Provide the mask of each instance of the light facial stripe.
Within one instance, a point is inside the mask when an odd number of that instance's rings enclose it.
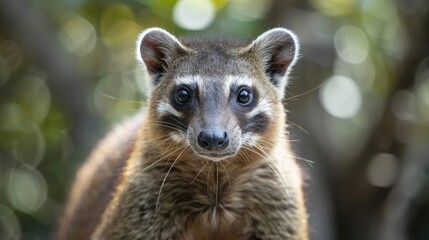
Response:
[[[250,146],[255,146],[257,145],[260,138],[260,136],[254,133],[250,132],[243,134],[243,144]]]
[[[250,88],[253,87],[253,81],[251,77],[246,76],[228,75],[225,79],[224,92],[226,97],[227,96],[228,96],[230,92],[230,90],[234,85],[239,86],[246,86]]]
[[[185,139],[186,139],[182,133],[175,132],[171,132],[173,133],[170,133],[170,138],[174,141],[178,143],[181,143],[185,141]]]
[[[194,86],[198,88],[200,92],[199,93],[199,94],[204,96],[205,92],[205,88],[206,89],[203,84],[204,84],[203,78],[199,75],[186,75],[188,76],[179,77],[175,79],[175,84],[177,85],[181,85]]]
[[[229,96],[230,91],[231,87],[235,85],[238,86],[246,86],[250,88],[253,87],[253,82],[252,78],[248,76],[236,75],[227,75],[223,83],[223,87],[225,96]],[[204,79],[199,75],[189,75],[185,76],[179,77],[175,79],[175,84],[178,85],[185,85],[194,86],[194,85],[198,86],[198,87],[200,91],[200,95],[204,96],[204,92],[206,88],[205,84],[209,84],[211,82],[207,80],[209,79]]]
[[[259,102],[251,112],[246,113],[246,117],[250,119],[251,118],[261,113],[264,113],[266,116],[271,117],[273,116],[273,112],[272,105],[274,104],[267,102],[269,101],[265,98],[259,101]]]
[[[188,75],[186,76],[175,78],[175,84],[178,85],[187,85],[191,86],[196,85],[200,87],[202,86],[202,81],[203,81],[201,76],[197,75]]]
[[[169,104],[165,102],[160,102],[157,107],[157,111],[160,115],[171,114],[177,117],[181,117],[182,115],[181,113],[177,111]]]

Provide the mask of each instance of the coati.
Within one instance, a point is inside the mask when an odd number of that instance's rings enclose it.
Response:
[[[300,170],[297,165],[287,137],[285,111],[282,103],[289,73],[296,62],[299,50],[298,39],[291,31],[283,28],[274,28],[264,33],[248,44],[229,41],[181,41],[161,28],[149,28],[142,33],[137,42],[136,54],[144,69],[152,91],[147,109],[127,120],[108,135],[99,145],[78,173],[66,210],[56,237],[60,240],[73,239],[122,239],[226,240],[230,239],[293,240],[308,240],[307,214],[304,203]]]

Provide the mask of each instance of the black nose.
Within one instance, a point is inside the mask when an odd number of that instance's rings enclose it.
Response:
[[[224,131],[201,131],[198,136],[198,140],[197,140],[200,147],[206,149],[210,151],[215,150],[222,150],[229,146],[229,139],[227,133]]]

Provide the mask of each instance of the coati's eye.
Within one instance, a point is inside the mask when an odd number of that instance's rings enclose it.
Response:
[[[182,88],[178,90],[177,91],[175,96],[176,102],[180,104],[184,104],[190,100],[190,94],[188,90],[189,89]]]
[[[251,104],[253,99],[253,95],[249,89],[247,88],[241,88],[238,93],[237,98],[238,103],[244,106],[247,106]]]

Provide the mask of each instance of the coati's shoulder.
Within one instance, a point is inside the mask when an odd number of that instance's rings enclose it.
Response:
[[[60,221],[61,226],[60,230],[57,234],[56,239],[86,239],[93,231],[98,224],[101,216],[114,194],[116,187],[122,178],[123,170],[130,155],[133,150],[138,132],[145,114],[141,113],[126,119],[112,130],[101,140],[88,158],[84,165],[80,168],[76,176],[75,182],[69,196],[67,207],[62,221]]]
[[[139,130],[144,123],[145,113],[140,113],[125,119],[119,123],[99,142],[90,155],[87,162],[82,166],[77,175],[77,179],[87,179],[90,177],[94,176],[94,169],[97,170],[98,175],[109,174],[113,171],[116,171],[114,166],[125,165],[125,160],[128,159],[134,146]]]

